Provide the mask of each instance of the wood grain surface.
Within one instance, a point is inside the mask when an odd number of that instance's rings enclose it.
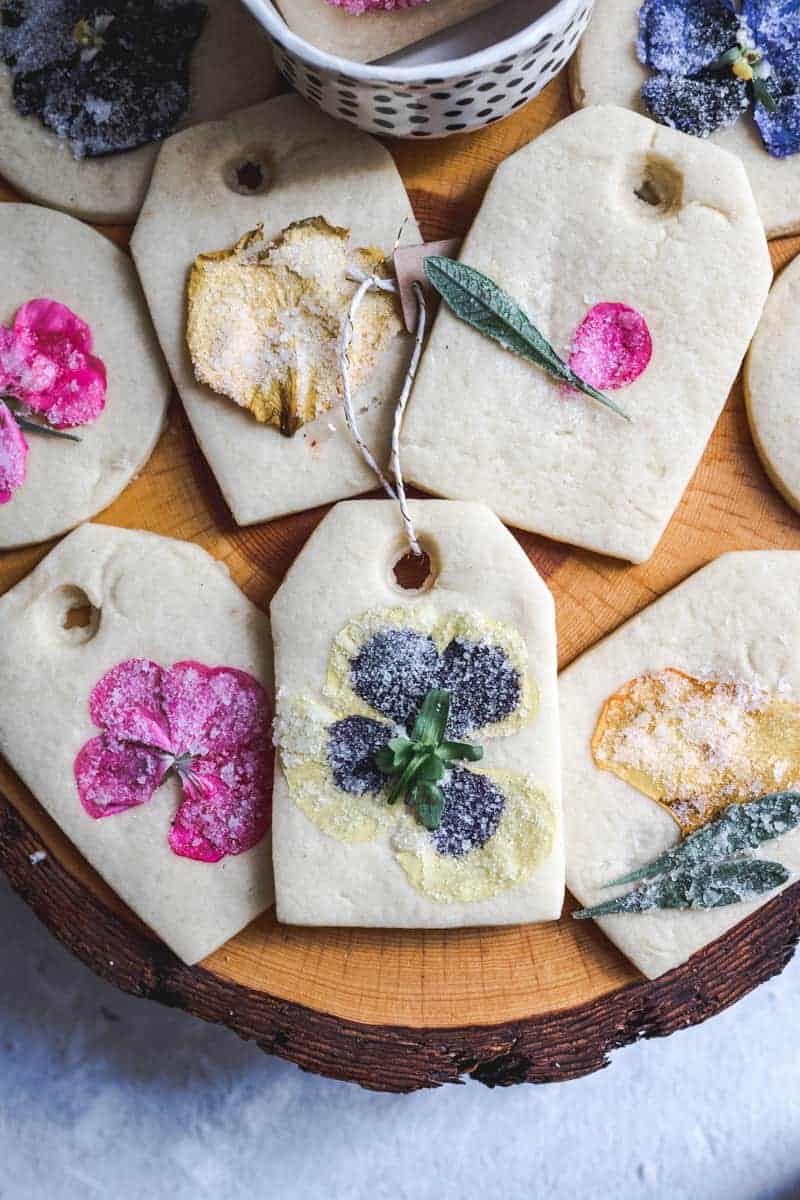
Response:
[[[64,943],[96,971],[132,993],[154,998],[228,1025],[271,1051],[320,1072],[392,1091],[437,1085],[469,1072],[489,1084],[568,1078],[602,1066],[610,1049],[641,1036],[663,1034],[706,1018],[785,966],[800,935],[800,890],[793,888],[684,967],[656,983],[646,983],[595,927],[563,917],[559,923],[510,929],[439,932],[303,929],[280,926],[267,914],[195,969],[182,966],[108,890],[7,767],[0,762],[0,865],[16,889]],[[555,592],[562,666],[685,577],[727,549],[800,547],[800,521],[771,486],[754,452],[737,383],[689,488],[651,562],[633,567],[520,532],[519,541]],[[326,510],[320,509],[245,530],[235,526],[176,399],[166,429],[147,468],[97,521],[195,541],[228,565],[233,578],[254,602],[265,608],[286,570]],[[427,240],[465,233],[497,163],[569,112],[566,80],[562,76],[525,110],[483,132],[432,143],[390,143]],[[0,592],[20,580],[50,548],[48,544],[0,554]],[[780,268],[800,250],[800,237],[773,243],[773,260]],[[129,230],[114,227],[100,230],[124,247]],[[49,856],[32,866],[29,855],[43,847]],[[18,199],[0,183],[0,200]]]

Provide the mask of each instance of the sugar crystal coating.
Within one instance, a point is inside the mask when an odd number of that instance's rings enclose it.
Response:
[[[194,661],[179,662],[167,671],[148,659],[129,659],[108,671],[93,689],[88,708],[93,721],[105,731],[88,742],[77,755],[74,768],[79,797],[86,812],[96,820],[147,802],[171,771],[179,779],[184,795],[168,837],[174,853],[202,862],[216,862],[230,854],[239,854],[258,844],[270,826],[273,751],[270,736],[271,708],[264,689],[249,673],[226,667],[209,668]]]
[[[0,57],[12,70],[14,103],[21,116],[38,115],[47,128],[68,141],[76,157],[95,156],[134,148],[172,133],[189,106],[189,59],[206,15],[205,4],[175,0],[104,0],[99,4],[80,0],[6,0],[0,25]]]
[[[368,793],[377,794],[386,786],[386,777],[375,767],[374,756],[393,736],[392,728],[380,722],[361,716],[350,716],[331,724],[328,734],[328,759],[336,785],[347,793],[360,796]]]
[[[440,826],[430,835],[438,854],[456,857],[461,857],[486,845],[497,831],[505,805],[503,794],[491,780],[466,769],[454,767],[440,785],[446,801]]]

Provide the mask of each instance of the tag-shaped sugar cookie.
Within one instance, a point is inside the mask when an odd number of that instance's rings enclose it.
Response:
[[[389,0],[287,0],[277,0],[277,7],[290,29],[318,49],[357,62],[371,62],[440,32],[492,7],[499,0],[435,0],[435,4],[422,0],[411,0],[410,4],[398,5]]]
[[[551,594],[514,539],[483,505],[412,501],[408,508],[422,546],[430,556],[431,574],[419,591],[402,589],[392,568],[405,554],[403,521],[394,503],[366,501],[340,504],[322,521],[272,601],[278,705],[276,736],[280,764],[275,783],[274,860],[279,920],[295,924],[403,927],[444,927],[532,922],[558,918],[564,898],[554,610]]]
[[[32,205],[0,205],[0,258],[3,264],[0,312],[0,549],[40,541],[65,531],[109,506],[146,462],[161,432],[171,387],[130,258],[105,238],[74,219]]]
[[[772,273],[767,247],[744,169],[732,155],[619,108],[597,108],[574,114],[500,165],[459,259],[489,278],[479,287],[459,287],[452,301],[487,330],[483,334],[442,307],[423,359],[402,437],[406,478],[439,495],[484,500],[505,522],[567,542],[639,563],[650,556],[695,469],[739,367],[763,307]],[[597,390],[604,403],[551,377],[557,367],[562,381],[567,359],[571,371]],[[609,402],[624,410],[628,421],[609,409]],[[741,264],[747,263],[747,284],[742,285]]]
[[[375,140],[331,120],[296,96],[285,96],[217,123],[197,127],[168,140],[156,167],[151,189],[131,243],[163,349],[196,435],[238,524],[249,524],[363,492],[375,483],[348,434],[339,404],[337,355],[346,307],[337,293],[357,289],[347,273],[390,254],[402,224],[408,242],[418,238],[407,195],[390,155]],[[396,299],[370,296],[363,312],[388,303],[397,313],[366,328],[367,340],[374,335],[367,371],[356,396],[365,436],[382,462],[387,458],[393,405],[406,371],[412,341],[404,332]],[[238,176],[259,181],[249,194]],[[313,402],[319,414],[314,420],[307,406]]]
[[[773,483],[792,506],[800,512],[800,431],[797,426],[800,407],[800,259],[795,259],[781,274],[774,285],[748,356],[745,372],[745,386],[748,416],[754,440],[765,467]]]
[[[745,165],[768,237],[778,237],[800,230],[800,13],[794,5],[772,0],[745,0],[739,7],[721,0],[597,0],[592,21],[579,46],[571,68],[572,95],[577,106],[620,104],[691,134],[711,138],[714,143],[738,156]]]
[[[627,623],[565,671],[560,678],[568,887],[589,910],[602,905],[601,928],[648,977],[656,977],[680,964],[757,909],[800,876],[800,553],[767,551],[726,554]]]
[[[269,623],[228,578],[226,570],[199,547],[146,533],[87,524],[62,541],[27,578],[0,600],[0,743],[5,757],[64,832],[116,892],[181,958],[191,963],[208,955],[272,903],[270,840],[272,773],[272,658]]]
[[[132,222],[141,206],[161,139],[176,127],[220,118],[235,109],[256,103],[275,93],[279,79],[269,43],[257,21],[235,0],[135,0],[131,3],[103,6],[81,0],[20,0],[14,4],[15,18],[0,29],[0,173],[18,190],[35,201],[99,222]],[[137,148],[106,152],[130,144]]]

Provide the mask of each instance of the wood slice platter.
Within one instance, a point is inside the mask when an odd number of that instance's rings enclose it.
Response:
[[[0,865],[15,889],[65,945],[97,973],[130,993],[160,1001],[229,1027],[266,1050],[316,1072],[383,1090],[406,1091],[472,1076],[490,1085],[569,1079],[603,1067],[610,1050],[644,1036],[664,1035],[708,1018],[786,966],[800,937],[800,885],[784,893],[681,968],[654,983],[645,981],[591,923],[576,923],[566,914],[559,923],[497,930],[407,931],[302,929],[278,925],[269,913],[197,967],[187,968],[147,931],[86,864],[5,764],[0,765]],[[556,595],[562,666],[685,577],[728,549],[800,548],[800,521],[771,486],[756,456],[746,422],[741,386],[737,384],[684,499],[652,561],[633,567],[521,533],[519,540]],[[283,575],[324,512],[322,508],[263,526],[236,528],[175,399],[167,428],[147,468],[98,520],[195,541],[228,564],[233,578],[254,602],[266,608]],[[562,76],[525,110],[484,132],[435,143],[389,143],[409,190],[423,233],[428,240],[464,234],[498,162],[569,112],[566,79]],[[0,555],[0,592],[23,578],[51,547],[44,545]],[[800,237],[772,243],[774,263],[780,268],[800,250]],[[101,230],[124,246],[128,229]],[[48,857],[32,864],[30,856],[43,848]],[[0,184],[0,200],[17,198]]]

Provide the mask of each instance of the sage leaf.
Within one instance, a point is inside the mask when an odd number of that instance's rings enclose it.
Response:
[[[601,403],[629,422],[630,417],[619,405],[581,379],[561,357],[533,324],[518,304],[489,277],[467,264],[439,256],[427,256],[424,261],[424,270],[429,281],[455,315],[508,350],[532,362],[553,378],[570,386]]]
[[[415,787],[412,797],[412,802],[415,808],[419,819],[430,832],[438,829],[442,818],[444,806],[444,798],[439,788],[434,784],[422,782]]]
[[[800,792],[782,792],[767,795],[745,803],[733,804],[715,819],[688,837],[677,846],[650,863],[613,881],[607,886],[616,886],[650,878],[676,869],[689,870],[700,865],[718,862],[759,846],[764,842],[783,835],[800,826]]]
[[[782,864],[758,859],[740,859],[726,862],[706,864],[693,870],[678,870],[670,872],[623,895],[591,908],[576,911],[572,917],[581,920],[622,913],[641,913],[652,910],[679,909],[710,909],[747,901],[768,893],[788,882],[789,872]]]
[[[484,753],[483,747],[475,744],[444,741],[439,747],[437,751],[438,756],[446,763],[457,759],[474,762],[480,761],[483,757]]]

